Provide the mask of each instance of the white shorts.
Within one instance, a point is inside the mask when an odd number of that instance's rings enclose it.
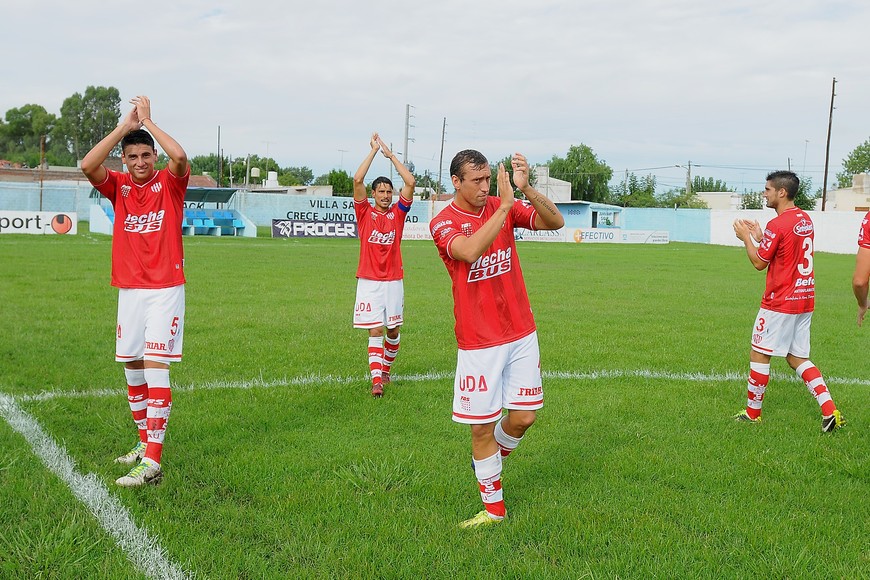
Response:
[[[810,348],[810,330],[812,313],[790,314],[776,312],[761,308],[758,313],[753,329],[751,346],[753,350],[766,355],[781,357],[791,354],[800,358],[809,358]]]
[[[116,361],[127,362],[143,359],[164,363],[179,362],[182,357],[182,350],[185,307],[185,293],[184,284],[174,287],[159,289],[119,289],[118,310],[116,333]]]
[[[454,383],[453,418],[455,422],[467,424],[485,424],[499,420],[503,409],[536,410],[543,407],[543,394],[537,333],[533,332],[528,336],[507,344],[481,349],[458,351],[457,369]]]
[[[379,281],[360,278],[357,285],[356,301],[354,311],[353,324],[354,328],[372,329],[386,326],[388,330],[403,325],[403,311],[404,299],[403,280],[385,281]]]

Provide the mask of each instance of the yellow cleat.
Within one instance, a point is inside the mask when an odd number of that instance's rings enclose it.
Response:
[[[846,422],[839,410],[835,410],[832,415],[823,417],[822,420],[822,432],[832,432],[844,426]]]
[[[460,523],[459,526],[461,529],[465,529],[478,527],[501,523],[504,518],[494,518],[488,514],[487,510],[482,510],[473,517]]]

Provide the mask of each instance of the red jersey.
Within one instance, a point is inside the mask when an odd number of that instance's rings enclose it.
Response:
[[[405,223],[405,218],[413,201],[400,196],[398,202],[394,204],[385,212],[374,209],[367,199],[354,202],[358,234],[360,241],[360,256],[356,277],[370,280],[391,281],[403,279],[403,268],[400,245]]]
[[[809,215],[802,209],[795,207],[786,210],[773,219],[766,225],[763,237],[757,252],[759,258],[768,263],[765,292],[762,300],[761,307],[772,311],[791,314],[812,312],[814,308],[814,274],[813,269],[814,227]]]
[[[536,210],[529,204],[517,201],[509,213],[504,225],[491,246],[472,264],[453,258],[450,245],[460,236],[470,237],[483,226],[498,209],[501,203],[499,197],[489,197],[485,206],[476,214],[465,212],[453,202],[439,213],[429,224],[432,237],[451,277],[454,302],[455,332],[459,348],[465,350],[481,349],[513,342],[530,334],[536,329],[515,245],[514,228],[534,229]]]
[[[858,243],[858,247],[863,248],[870,249],[870,211],[863,218],[859,232]]]
[[[187,173],[181,177],[175,176],[167,169],[158,170],[146,184],[136,184],[128,173],[107,170],[107,178],[101,183],[92,185],[113,204],[115,215],[113,230],[111,285],[121,288],[156,289],[171,287],[184,284],[182,235],[183,203],[190,172],[189,167]]]

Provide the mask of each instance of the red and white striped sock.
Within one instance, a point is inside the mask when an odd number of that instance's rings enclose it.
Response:
[[[171,409],[172,401],[168,369],[146,368],[145,375],[148,385],[147,428],[147,444],[145,458],[159,465],[161,461],[165,433]]]
[[[837,408],[829,392],[822,376],[819,370],[812,362],[808,360],[795,369],[797,374],[805,383],[810,393],[816,398],[823,416],[831,416]]]
[[[144,443],[147,442],[147,433],[146,424],[147,408],[148,386],[145,379],[144,369],[133,369],[125,368],[125,376],[128,389],[128,401],[134,422],[138,430],[140,441]]]
[[[748,416],[753,419],[757,419],[761,414],[764,395],[769,381],[770,371],[770,363],[764,363],[750,362],[750,372],[748,382],[747,404],[746,411]]]
[[[494,436],[499,448],[501,457],[506,458],[519,444],[522,438],[516,438],[507,434],[502,427],[502,422],[507,419],[505,417],[498,421],[494,430]]]
[[[383,370],[383,374],[389,374],[392,365],[396,357],[400,347],[400,333],[395,339],[391,339],[389,336],[385,337],[384,347]]]
[[[478,480],[480,493],[484,506],[489,516],[494,519],[503,519],[506,513],[500,476],[502,469],[502,458],[499,451],[490,457],[481,460],[473,459],[475,474]]]
[[[384,355],[384,340],[383,336],[377,337],[370,336],[368,346],[368,357],[372,383],[374,386],[382,384],[382,370]]]

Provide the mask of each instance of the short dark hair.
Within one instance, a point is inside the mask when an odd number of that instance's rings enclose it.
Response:
[[[386,177],[380,176],[373,181],[371,185],[372,191],[376,190],[378,186],[383,183],[389,185],[390,189],[394,189],[392,181]]]
[[[770,172],[767,176],[767,181],[771,182],[775,189],[786,189],[788,199],[793,199],[799,190],[800,180],[794,172],[782,170]]]
[[[455,175],[462,181],[465,170],[468,167],[476,169],[489,166],[488,161],[484,155],[478,151],[469,149],[461,151],[455,155],[450,165],[450,169],[451,175]]]
[[[121,149],[123,152],[128,145],[146,145],[153,149],[156,149],[154,139],[148,132],[142,129],[138,129],[130,132],[121,139]]]

